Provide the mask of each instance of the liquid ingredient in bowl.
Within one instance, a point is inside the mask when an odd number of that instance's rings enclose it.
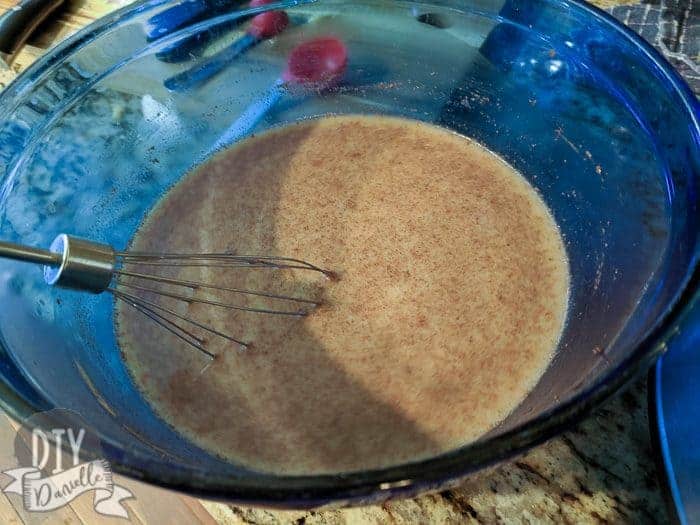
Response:
[[[326,473],[383,467],[443,453],[474,440],[496,426],[528,395],[551,360],[565,321],[569,280],[566,253],[556,223],[534,189],[511,167],[475,142],[430,125],[388,117],[342,116],[299,122],[249,139],[225,151],[186,177],[162,198],[133,237],[131,250],[163,252],[223,252],[295,256],[339,273],[338,282],[310,272],[175,267],[168,276],[320,299],[325,303],[307,318],[295,318],[246,313],[197,305],[167,304],[189,317],[211,324],[253,344],[246,352],[223,340],[210,342],[218,357],[203,373],[202,355],[128,306],[117,304],[117,328],[123,355],[137,386],[162,418],[199,446],[233,462],[260,471],[293,474]],[[241,304],[258,305],[260,298],[241,297]]]

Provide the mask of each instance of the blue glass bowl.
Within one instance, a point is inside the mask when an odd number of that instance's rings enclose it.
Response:
[[[116,471],[158,484],[208,496],[244,502],[291,507],[362,503],[444,487],[475,471],[543,441],[577,421],[663,353],[666,341],[697,291],[698,215],[697,179],[700,172],[698,103],[671,67],[644,42],[602,12],[577,1],[348,1],[286,2],[255,9],[244,8],[203,20],[149,43],[153,17],[176,4],[159,0],[128,7],[99,21],[64,42],[30,68],[0,95],[0,239],[47,247],[56,233],[66,232],[124,247],[145,213],[279,77],[292,46],[319,34],[343,39],[349,50],[348,70],[337,88],[324,91],[284,93],[250,132],[326,113],[390,114],[432,122],[476,139],[509,161],[529,179],[550,206],[565,237],[573,278],[569,319],[555,359],[534,391],[502,424],[480,440],[438,457],[381,470],[322,476],[279,477],[249,471],[211,456],[167,426],[140,397],[123,365],[114,336],[111,298],[45,287],[39,268],[0,260],[0,403],[17,419],[51,407],[73,408],[98,432],[102,445],[82,452],[108,458]],[[240,34],[231,29],[238,18],[273,8],[286,8],[293,23],[284,33],[251,49],[209,82],[191,93],[169,93],[162,82],[193,64],[157,59],[173,47],[201,33],[222,37],[212,45],[221,46]]]

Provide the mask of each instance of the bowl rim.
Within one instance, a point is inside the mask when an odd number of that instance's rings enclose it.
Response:
[[[475,471],[509,458],[547,440],[576,423],[641,372],[646,371],[653,361],[665,351],[666,343],[685,314],[700,284],[697,248],[674,298],[637,345],[624,360],[588,387],[571,398],[513,429],[480,442],[469,444],[436,457],[386,468],[341,474],[286,476],[263,474],[234,476],[213,474],[203,469],[184,467],[134,451],[126,461],[110,461],[114,471],[152,484],[209,498],[279,507],[310,508],[332,502],[336,505],[365,504],[399,496],[406,496],[456,483]],[[88,44],[94,37],[139,14],[167,3],[172,0],[146,0],[123,7],[85,27],[36,61],[0,94],[0,109],[3,101],[21,94],[54,65],[60,63],[74,51]],[[692,123],[689,133],[694,133],[696,146],[700,147],[700,104],[688,86],[671,64],[639,35],[602,10],[581,0],[564,0],[564,4],[598,20],[610,31],[618,34],[635,46],[657,67],[680,100]],[[42,408],[21,397],[0,377],[0,407],[21,422]],[[305,1],[288,0],[267,5],[264,9],[287,8]],[[100,436],[103,444],[121,449],[119,444]],[[99,457],[97,451],[83,451],[85,457]],[[561,4],[561,0],[541,0],[549,4]]]

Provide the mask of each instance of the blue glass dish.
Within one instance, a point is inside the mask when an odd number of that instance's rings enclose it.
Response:
[[[562,230],[571,264],[572,284],[569,319],[554,361],[530,396],[497,428],[479,440],[439,457],[380,470],[321,476],[274,476],[248,470],[213,457],[169,428],[140,396],[124,367],[114,336],[111,299],[45,287],[39,268],[0,260],[0,404],[17,419],[54,407],[74,409],[98,432],[102,445],[82,452],[109,458],[115,470],[151,482],[205,496],[250,503],[291,507],[365,503],[444,487],[478,469],[511,456],[549,438],[584,416],[658,357],[697,293],[698,215],[697,179],[700,174],[700,132],[697,101],[671,67],[648,45],[604,13],[581,2],[548,0],[400,1],[349,1],[284,2],[253,9],[242,8],[198,22],[150,42],[151,19],[176,3],[160,0],[131,6],[102,19],[53,49],[0,94],[0,239],[47,247],[57,233],[68,232],[123,248],[148,209],[214,145],[232,123],[269,91],[283,69],[288,51],[306,38],[331,35],[343,40],[349,51],[348,69],[338,87],[324,91],[286,91],[250,132],[328,113],[388,114],[432,122],[478,140],[517,167],[545,198]],[[217,49],[241,35],[234,21],[266,10],[284,8],[299,23],[249,51],[205,85],[192,92],[170,93],[163,81],[193,65],[160,61],[157,55],[201,33],[218,34]]]
[[[659,359],[650,374],[649,389],[649,409],[653,441],[656,449],[659,468],[665,483],[666,495],[679,523],[685,525],[700,522],[700,451],[695,444],[700,431],[700,354],[698,350],[700,343],[700,309],[695,303],[700,299],[696,296],[678,326],[678,331],[668,340],[669,352]]]

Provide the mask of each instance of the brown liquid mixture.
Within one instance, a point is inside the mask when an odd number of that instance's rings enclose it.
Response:
[[[526,397],[550,362],[565,320],[569,280],[565,249],[553,219],[533,188],[507,164],[474,142],[433,126],[395,118],[348,116],[306,121],[251,138],[224,152],[182,180],[160,202],[135,235],[130,249],[161,252],[231,252],[297,257],[339,273],[338,282],[312,272],[243,269],[193,268],[165,273],[171,276],[322,299],[325,304],[308,317],[294,318],[238,312],[220,308],[161,302],[253,344],[247,351],[216,337],[209,341],[218,356],[206,370],[207,358],[133,309],[119,304],[117,323],[122,353],[137,385],[162,418],[198,445],[224,458],[260,471],[303,474],[376,468],[432,456],[470,442],[494,427]],[[211,296],[256,306],[290,306],[286,304],[215,294]]]

